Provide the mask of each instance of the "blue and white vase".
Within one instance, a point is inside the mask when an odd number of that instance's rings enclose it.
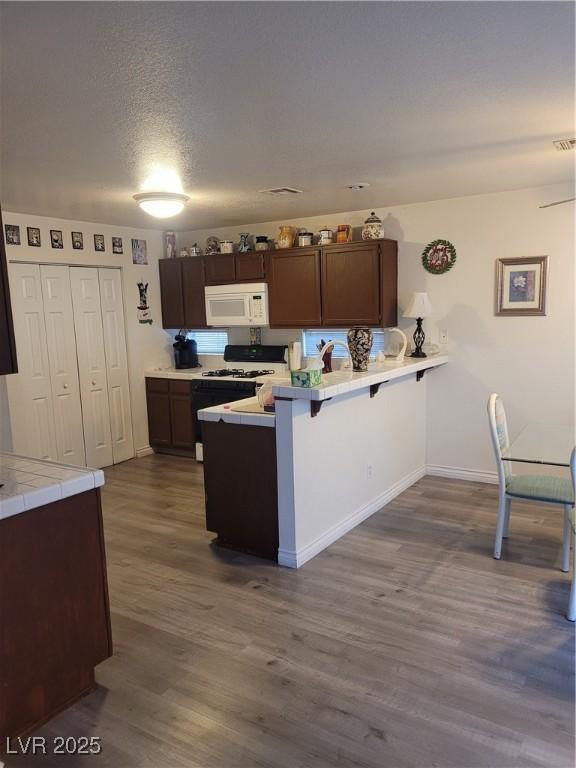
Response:
[[[354,326],[348,330],[347,337],[348,345],[353,365],[353,370],[358,372],[367,371],[369,358],[373,343],[373,333],[370,328],[363,326]]]

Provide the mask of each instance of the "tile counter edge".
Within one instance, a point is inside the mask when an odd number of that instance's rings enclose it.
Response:
[[[323,401],[346,393],[369,388],[370,386],[413,375],[448,363],[450,358],[446,355],[438,355],[413,362],[408,357],[402,363],[388,364],[370,369],[366,372],[350,373],[336,372],[327,376],[334,376],[334,383],[328,383],[320,387],[310,388],[297,387],[281,384],[273,385],[272,391],[275,397],[298,400]]]
[[[0,520],[10,517],[47,504],[103,486],[105,481],[103,471],[21,456],[9,453],[0,453],[0,494]]]

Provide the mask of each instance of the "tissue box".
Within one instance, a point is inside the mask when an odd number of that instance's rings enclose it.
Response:
[[[300,370],[291,372],[291,382],[293,386],[308,388],[316,387],[321,385],[322,377],[321,369],[314,369],[310,370]]]

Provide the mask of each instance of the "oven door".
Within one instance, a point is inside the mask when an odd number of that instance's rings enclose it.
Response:
[[[250,296],[245,293],[215,293],[205,288],[206,319],[207,325],[215,327],[246,326],[250,325],[250,317],[251,313]]]

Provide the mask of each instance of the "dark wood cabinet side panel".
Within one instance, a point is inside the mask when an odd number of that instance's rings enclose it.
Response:
[[[348,326],[358,324],[363,324],[371,326],[379,325],[381,317],[380,298],[380,257],[378,244],[363,243],[351,243],[338,248],[333,247],[322,250],[322,325],[328,327]]]
[[[262,252],[250,252],[248,253],[238,253],[235,255],[236,265],[236,282],[262,282],[265,278],[265,274],[264,257]]]
[[[2,695],[0,699],[0,734],[4,737],[21,733],[44,721],[82,694],[93,681],[93,667],[112,654],[105,555],[103,544],[99,489],[94,489],[0,521],[0,613],[2,620],[0,631],[0,667]]]
[[[275,429],[271,428],[215,422],[203,422],[204,470],[206,501],[206,524],[207,530],[217,533],[221,544],[276,560],[278,549],[278,516],[277,493],[276,442]]]
[[[398,277],[398,251],[397,242],[392,240],[383,240],[380,245],[381,261],[381,310],[382,316],[381,325],[384,327],[396,327],[398,320],[397,311]]]
[[[270,327],[287,328],[314,327],[321,326],[320,249],[296,249],[294,250],[270,252],[267,257],[267,272],[269,287],[269,311]]]
[[[7,257],[4,239],[4,229],[2,221],[2,215],[0,209],[0,375],[17,373],[17,362],[15,341],[7,266]]]
[[[235,254],[215,254],[205,257],[205,265],[206,285],[233,283],[236,279]]]
[[[170,398],[168,392],[163,393],[154,391],[150,386],[147,379],[147,407],[149,434],[149,441],[151,446],[170,446],[171,442],[171,431]]]
[[[204,259],[197,257],[190,257],[182,260],[182,271],[184,314],[184,321],[183,326],[189,329],[207,328],[206,320],[205,299],[204,287],[205,289],[205,266]]]
[[[188,395],[179,395],[171,393],[170,398],[171,442],[171,446],[175,448],[186,449],[193,449],[195,446],[195,439],[194,416],[192,406],[192,398]]]
[[[170,329],[181,329],[185,324],[182,273],[182,263],[183,259],[177,258],[172,259],[159,259],[159,265],[160,285],[162,316],[162,327]]]

